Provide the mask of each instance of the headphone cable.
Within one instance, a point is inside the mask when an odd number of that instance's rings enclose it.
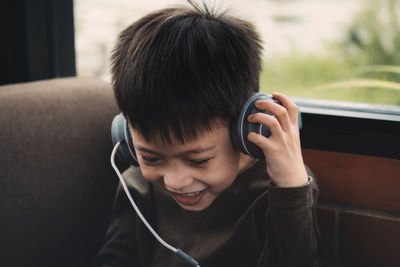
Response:
[[[164,246],[176,254],[184,260],[193,266],[198,267],[200,267],[199,263],[182,251],[172,246],[166,242],[158,235],[145,218],[137,206],[133,199],[121,174],[114,161],[116,152],[121,142],[117,142],[112,151],[111,158],[111,164],[119,178],[125,192],[131,204],[139,217],[144,224],[158,241]]]

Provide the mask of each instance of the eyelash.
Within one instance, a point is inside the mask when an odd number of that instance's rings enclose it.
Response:
[[[208,163],[210,159],[205,159],[203,160],[188,160],[189,163],[194,166],[198,167],[202,167],[208,164]]]
[[[158,158],[152,157],[154,158],[150,157],[147,157],[141,156],[142,161],[147,165],[156,165],[160,159]]]

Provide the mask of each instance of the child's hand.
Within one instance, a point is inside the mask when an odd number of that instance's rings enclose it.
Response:
[[[304,166],[301,149],[298,126],[298,110],[296,104],[283,94],[277,93],[273,93],[273,98],[281,102],[282,106],[271,101],[267,100],[257,101],[255,104],[258,109],[270,112],[273,116],[262,113],[257,113],[249,116],[248,121],[252,123],[259,123],[268,127],[272,135],[268,138],[253,132],[249,133],[248,140],[252,142],[261,148],[265,156],[268,174],[275,185],[282,187],[289,187],[300,186],[306,184],[308,180],[308,176]]]

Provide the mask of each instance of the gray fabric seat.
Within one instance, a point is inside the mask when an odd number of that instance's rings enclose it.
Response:
[[[114,195],[118,180],[113,171],[109,161],[112,145],[110,134],[111,121],[118,111],[110,84],[99,80],[86,78],[65,78],[3,86],[0,87],[0,266],[8,267],[17,266],[90,266],[94,256],[100,247],[109,221]]]

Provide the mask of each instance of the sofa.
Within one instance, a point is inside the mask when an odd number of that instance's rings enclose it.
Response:
[[[110,133],[112,119],[118,112],[110,83],[96,79],[71,77],[0,86],[0,267],[39,266],[66,266],[70,267],[91,266],[93,259],[100,247],[110,218],[114,196],[118,181],[110,164],[110,155],[112,148]]]

